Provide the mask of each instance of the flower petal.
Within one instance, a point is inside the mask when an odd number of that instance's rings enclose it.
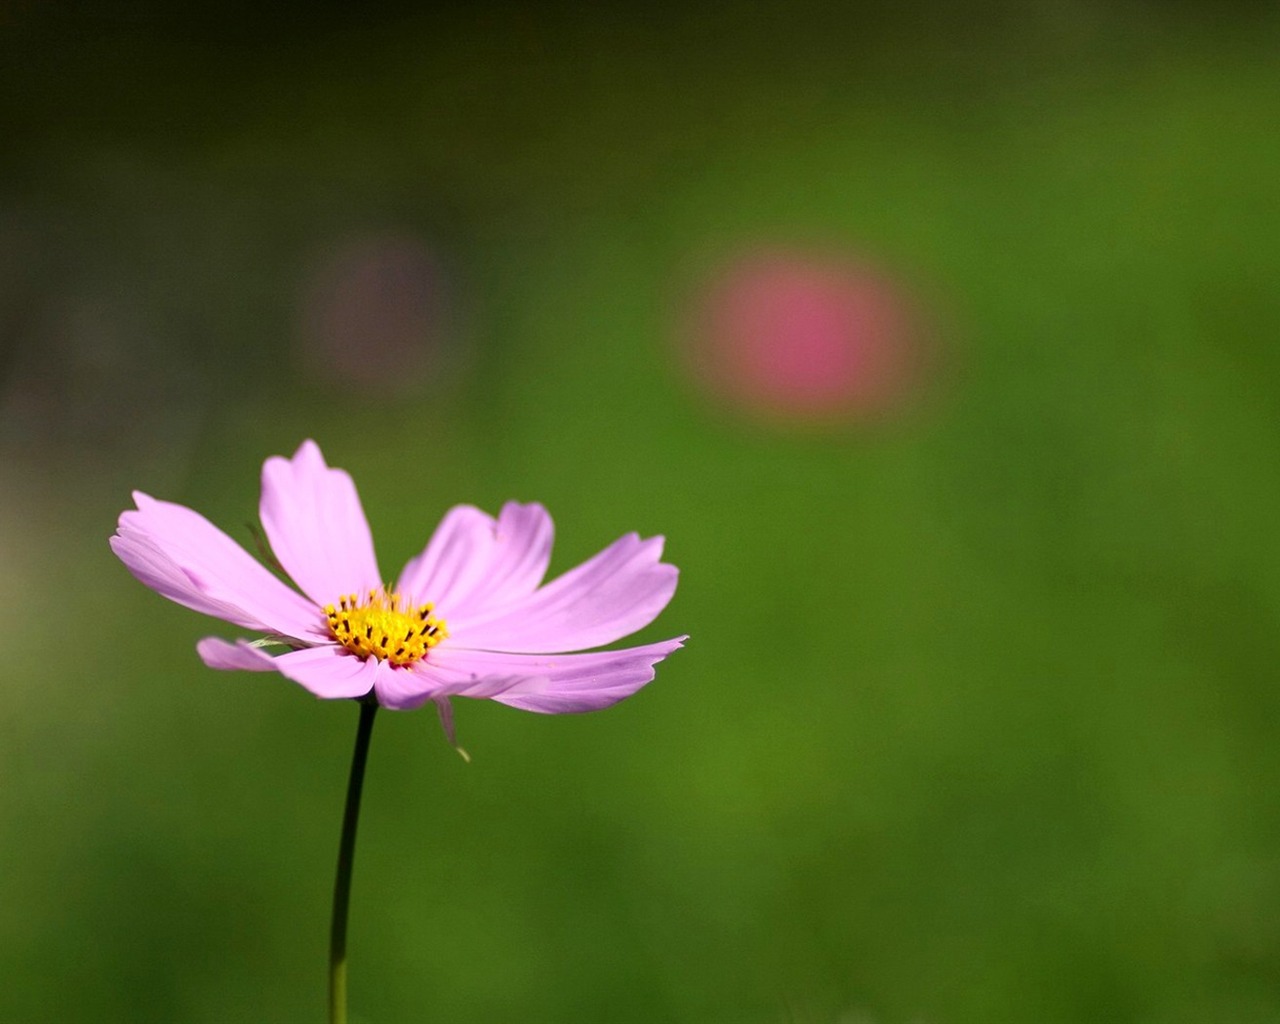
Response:
[[[435,700],[439,719],[447,740],[453,747],[461,753],[466,760],[470,760],[469,756],[457,744],[455,723],[452,706],[448,697],[440,697]]]
[[[280,672],[320,697],[331,699],[361,697],[368,693],[382,676],[393,671],[386,664],[375,659],[362,660],[348,655],[335,645],[322,645],[273,656],[242,638],[232,643],[217,637],[208,637],[197,643],[197,651],[208,667],[219,669]]]
[[[533,593],[542,582],[550,562],[554,533],[551,517],[542,504],[509,502],[504,505],[499,514],[489,563],[476,587],[463,596],[452,594],[450,603],[456,606],[456,614],[465,614],[472,605],[491,607],[525,597]]]
[[[197,652],[208,668],[224,670],[279,671],[274,663],[276,659],[261,648],[243,639],[231,642],[215,637],[207,637],[197,642]]]
[[[413,604],[432,600],[438,607],[441,596],[446,597],[478,562],[486,558],[496,520],[473,505],[461,505],[450,508],[433,533],[425,549],[404,566],[395,589]]]
[[[398,702],[388,706],[410,707],[448,695],[491,699],[525,710],[547,713],[576,713],[604,708],[634,693],[655,677],[655,664],[683,645],[686,636],[624,650],[545,656],[464,650],[442,646],[430,653],[428,661],[407,671],[394,673],[395,683],[391,693],[380,680],[379,699],[388,704],[387,696]]]
[[[631,532],[589,560],[525,597],[495,608],[479,608],[470,615],[445,615],[451,638],[456,646],[484,650],[529,653],[546,653],[586,649],[613,642],[649,624],[669,602],[675,590],[679,570],[660,561],[664,538],[656,537],[645,540]]]
[[[226,620],[244,628],[279,633],[300,639],[315,635],[324,622],[313,605],[274,576],[226,534],[192,509],[135,492],[136,511],[126,511],[120,515],[117,534],[111,538],[112,549],[136,578],[165,597],[194,610]]]
[[[276,558],[302,591],[322,607],[351,592],[363,594],[381,585],[371,534],[354,483],[346,471],[328,467],[316,442],[308,440],[302,443],[292,460],[277,456],[267,459],[263,467],[260,518]]]
[[[431,601],[446,621],[474,610],[506,604],[533,593],[547,572],[553,539],[553,526],[550,516],[540,504],[507,503],[496,520],[473,506],[457,506],[447,513],[423,552],[407,564],[395,588],[414,603]]]
[[[448,685],[445,677],[429,668],[425,663],[418,663],[411,667],[392,668],[380,675],[377,682],[377,697],[381,705],[393,710],[412,710],[420,707],[429,700],[447,701]],[[430,654],[428,658],[434,658],[434,654]]]
[[[290,652],[273,658],[273,668],[319,697],[327,699],[354,698],[362,697],[374,689],[382,674],[391,670],[387,663],[371,658],[363,660],[348,654],[336,645],[323,645]]]

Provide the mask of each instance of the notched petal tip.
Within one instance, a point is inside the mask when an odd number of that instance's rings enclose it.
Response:
[[[416,600],[431,601],[454,616],[475,615],[483,608],[510,603],[530,595],[542,581],[549,563],[554,530],[550,515],[538,503],[507,502],[496,519],[472,505],[457,505],[446,513],[422,553],[410,561],[400,575],[397,589]]]
[[[273,455],[263,463],[259,515],[273,554],[288,574],[313,601],[322,607],[344,593],[360,593],[381,584],[371,533],[354,483],[347,471],[329,467],[315,441],[304,441],[292,459]]]
[[[504,522],[516,517],[533,520],[546,521],[549,527],[551,518],[544,505],[539,502],[524,502],[512,500],[504,503],[497,518],[497,523],[501,526]]]
[[[145,585],[177,603],[246,628],[302,635],[313,626],[316,615],[314,608],[257,562],[235,541],[200,514],[183,505],[152,498],[142,492],[135,492],[136,509],[122,512],[110,547],[131,573]]]
[[[629,649],[572,654],[538,655],[442,649],[428,670],[436,680],[436,696],[443,694],[490,699],[525,710],[543,713],[577,713],[605,708],[631,695],[655,678],[657,664],[685,643],[684,636]]]
[[[326,466],[323,454],[321,448],[315,440],[310,438],[305,438],[296,450],[292,460],[296,462],[303,459],[308,459],[316,461],[322,466]]]
[[[664,540],[661,536],[644,539],[631,531],[587,561],[557,577],[524,598],[449,619],[451,634],[457,644],[466,648],[519,653],[547,654],[559,651],[581,651],[616,642],[651,623],[670,601],[676,589],[678,572],[674,566],[660,561]]]

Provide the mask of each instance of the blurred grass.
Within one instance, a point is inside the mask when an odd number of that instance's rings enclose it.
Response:
[[[386,715],[376,727],[351,919],[356,1021],[1280,1021],[1277,704],[1279,327],[1274,16],[1083,6],[840,17],[823,8],[575,16],[494,9],[488,17],[282,26],[254,39],[249,22],[65,21],[36,9],[6,27],[13,133],[1,203],[20,243],[8,320],[1,586],[17,616],[0,731],[0,871],[8,884],[0,925],[0,1018],[29,1021],[301,1021],[321,1018],[327,899],[355,708],[314,702],[279,680],[207,673],[190,648],[211,626],[142,590],[111,559],[103,542],[132,485],[192,505],[247,542],[259,460],[313,435],[359,482],[387,570],[411,556],[450,503],[543,500],[560,528],[553,571],[568,567],[628,529],[666,533],[682,587],[650,637],[689,631],[693,640],[636,699],[602,715],[551,719],[469,702],[458,709],[468,767],[442,741],[433,715]],[[671,359],[675,314],[709,269],[744,243],[773,239],[852,246],[902,270],[935,307],[946,358],[929,400],[895,425],[831,436],[774,432],[705,406]],[[410,398],[357,399],[308,375],[288,347],[299,266],[335,234],[405,224],[439,244],[463,290],[469,362]],[[62,292],[92,295],[132,318],[116,364],[78,376],[33,342]],[[13,397],[36,364],[54,377],[52,414],[17,416]]]

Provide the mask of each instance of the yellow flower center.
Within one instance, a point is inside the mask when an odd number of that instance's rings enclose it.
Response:
[[[428,603],[409,609],[398,593],[385,586],[378,590],[370,590],[364,600],[354,594],[341,596],[339,606],[329,605],[324,608],[331,634],[346,650],[363,659],[371,656],[402,668],[426,656],[427,651],[448,636],[444,621],[431,616],[434,605]]]

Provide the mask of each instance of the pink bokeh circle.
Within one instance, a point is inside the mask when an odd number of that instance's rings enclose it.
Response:
[[[723,266],[695,301],[687,354],[698,380],[723,399],[749,413],[766,418],[804,422],[833,423],[879,418],[900,408],[914,392],[922,351],[921,318],[905,286],[883,271],[853,257],[788,250],[758,250],[737,257]]]

